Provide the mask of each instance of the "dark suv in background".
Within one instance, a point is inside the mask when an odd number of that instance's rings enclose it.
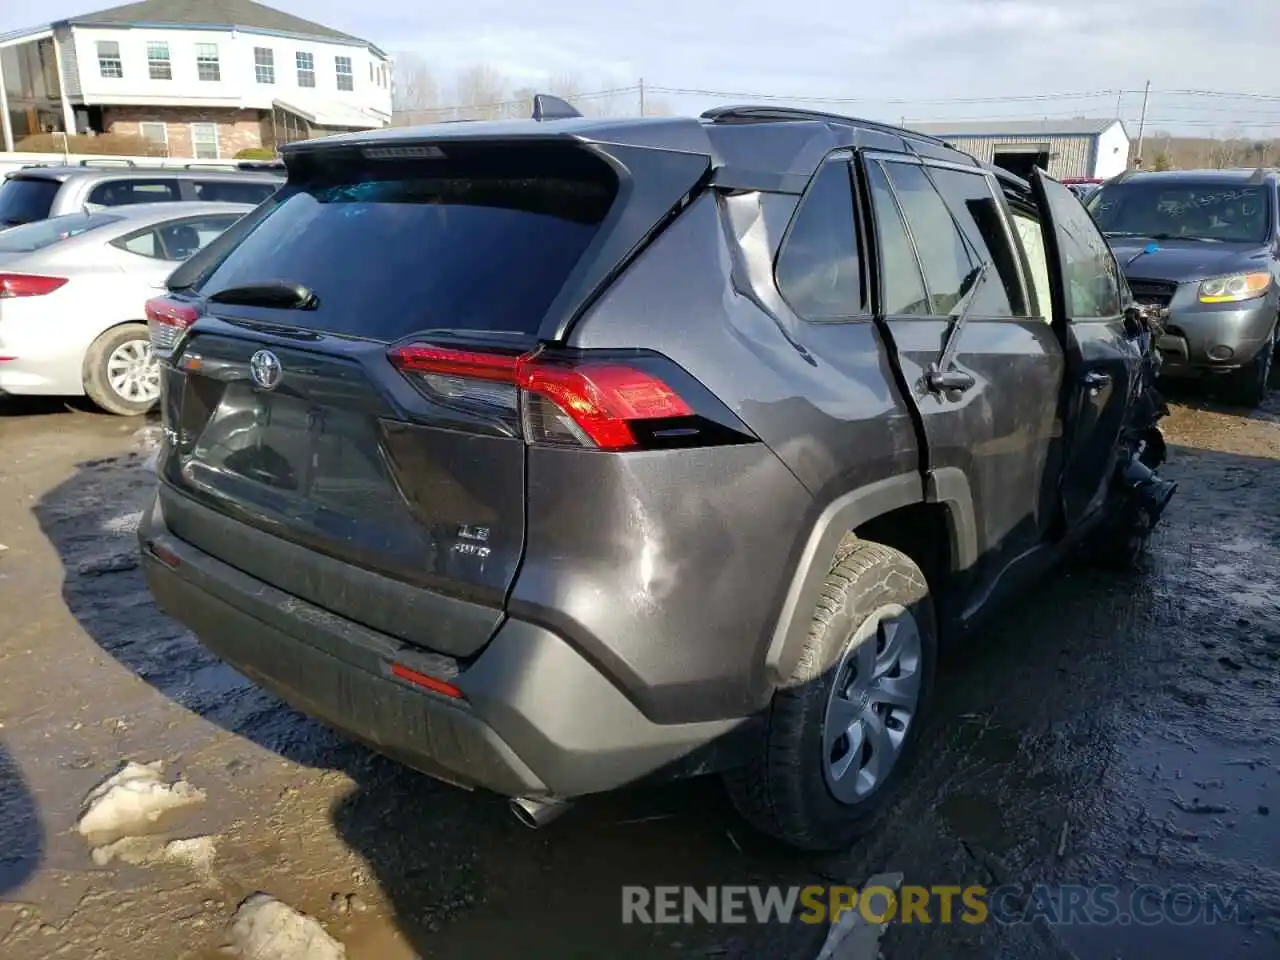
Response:
[[[1219,376],[1233,401],[1253,409],[1265,400],[1276,347],[1277,321],[1280,317],[1280,194],[1275,170],[1202,170],[1130,173],[1108,182],[1088,201],[1089,210],[1109,240],[1125,272],[1135,300],[1157,311],[1166,330],[1158,342],[1167,376]]]
[[[1153,475],[1160,405],[1151,392],[1150,331],[1124,301],[1118,264],[1083,207],[1065,187],[1038,174],[1030,185],[923,135],[848,118],[772,108],[732,107],[694,118],[595,120],[542,112],[543,121],[446,124],[290,144],[287,186],[172,275],[169,295],[147,306],[155,351],[162,358],[164,435],[158,496],[138,531],[153,595],[218,655],[289,702],[419,769],[460,785],[505,793],[525,823],[547,822],[571,799],[653,777],[723,772],[737,806],[761,829],[803,848],[843,846],[892,795],[915,750],[932,689],[939,637],[957,634],[1088,538],[1119,554],[1139,546],[1173,491]]]

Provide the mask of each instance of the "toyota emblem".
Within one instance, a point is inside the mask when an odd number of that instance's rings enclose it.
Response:
[[[274,390],[279,384],[283,375],[283,368],[281,363],[274,353],[268,350],[259,350],[252,355],[249,363],[251,379],[256,386],[264,390]]]

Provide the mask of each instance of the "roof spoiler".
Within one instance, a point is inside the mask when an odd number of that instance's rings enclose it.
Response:
[[[546,94],[535,94],[533,98],[533,106],[532,119],[539,122],[552,120],[580,118],[584,116],[567,101],[561,98]]]

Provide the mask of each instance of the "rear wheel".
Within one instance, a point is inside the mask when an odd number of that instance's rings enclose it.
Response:
[[[806,646],[787,686],[775,693],[761,744],[748,766],[725,775],[734,806],[758,829],[793,846],[811,850],[837,850],[853,842],[894,795],[914,755],[933,683],[937,646],[933,607],[925,577],[906,555],[880,544],[850,539],[841,548],[812,617]]]
[[[144,324],[126,324],[107,330],[90,347],[84,360],[83,381],[86,394],[100,408],[115,415],[132,416],[144,414],[154,406],[159,396],[159,367],[153,355],[148,330]]]
[[[1271,334],[1251,363],[1227,375],[1228,396],[1230,401],[1250,409],[1257,409],[1266,399],[1269,392],[1269,381],[1273,365],[1276,346],[1276,332],[1274,327]]]

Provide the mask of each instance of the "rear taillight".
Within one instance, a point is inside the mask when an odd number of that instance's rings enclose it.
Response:
[[[13,298],[43,296],[56,291],[68,282],[68,278],[36,275],[0,273],[0,298]]]
[[[724,442],[724,434],[716,424],[697,414],[690,402],[648,365],[610,358],[554,357],[540,351],[520,355],[480,352],[425,345],[394,347],[389,354],[390,361],[432,399],[509,411],[518,416],[521,431],[527,442],[566,445],[615,451],[667,445],[672,442]]]
[[[153,352],[160,356],[168,356],[186,332],[200,316],[199,310],[190,304],[164,297],[147,300],[145,311]]]

